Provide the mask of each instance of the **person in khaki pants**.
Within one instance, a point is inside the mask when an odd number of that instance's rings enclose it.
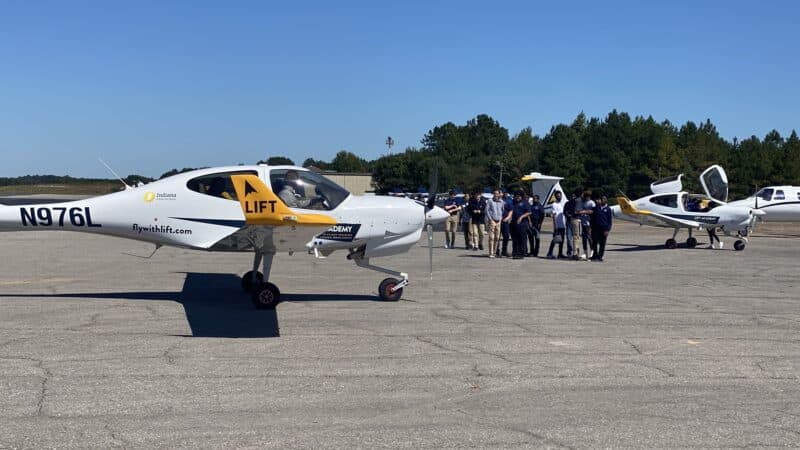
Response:
[[[495,258],[499,245],[500,240],[501,222],[503,218],[504,211],[506,204],[499,190],[494,190],[492,199],[487,202],[485,211],[486,213],[488,233],[488,250],[490,258]]]
[[[461,207],[458,203],[456,196],[456,192],[453,190],[449,190],[449,198],[444,201],[444,209],[449,213],[449,217],[446,219],[445,226],[445,233],[446,239],[445,248],[453,249],[455,246],[456,233],[459,221],[459,212]]]
[[[486,202],[478,191],[475,191],[467,206],[470,213],[470,226],[471,246],[473,251],[483,250],[483,244],[485,229],[485,216]]]

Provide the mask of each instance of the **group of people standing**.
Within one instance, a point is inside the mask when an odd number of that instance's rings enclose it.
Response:
[[[476,251],[484,250],[484,234],[488,235],[488,257],[493,258],[502,256],[516,259],[539,256],[542,225],[545,219],[545,210],[537,195],[527,196],[523,190],[516,191],[513,196],[496,189],[489,200],[477,192],[459,199],[452,190],[443,206],[450,215],[446,222],[446,239],[445,248],[455,248],[456,234],[460,224],[464,235],[466,249]],[[565,258],[584,260],[603,261],[607,238],[611,228],[613,215],[606,198],[581,189],[574,192],[570,199],[565,201],[560,191],[555,191],[551,215],[553,231],[547,255],[548,259]],[[512,253],[508,253],[509,239],[512,244]],[[566,242],[567,253],[563,250]],[[558,253],[554,253],[557,245]]]

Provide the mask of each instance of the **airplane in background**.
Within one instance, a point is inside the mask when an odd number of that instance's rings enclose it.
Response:
[[[765,211],[752,207],[727,203],[728,183],[726,172],[720,166],[714,165],[705,170],[700,177],[700,182],[706,194],[691,194],[682,191],[682,174],[657,181],[651,184],[653,194],[633,201],[623,196],[617,198],[619,204],[611,207],[615,218],[645,225],[670,228],[674,229],[673,236],[664,243],[667,248],[673,249],[677,247],[676,236],[681,228],[688,228],[689,236],[686,242],[687,247],[694,248],[697,244],[697,239],[693,237],[693,230],[702,230],[712,228],[720,228],[728,237],[736,233],[738,238],[734,244],[734,249],[739,251],[744,249],[750,232],[759,218],[765,215]]]
[[[378,294],[383,301],[398,301],[409,280],[409,275],[371,264],[372,259],[406,252],[419,241],[424,226],[444,221],[450,215],[442,209],[404,198],[353,195],[341,186],[314,172],[301,167],[256,165],[211,168],[182,173],[152,183],[101,196],[71,202],[0,206],[0,231],[64,230],[109,235],[154,243],[157,249],[165,245],[199,250],[254,253],[253,268],[242,277],[242,288],[250,294],[256,308],[273,309],[280,301],[280,290],[268,280],[273,259],[277,253],[306,252],[319,258],[326,257],[339,250],[347,252],[347,258],[360,267],[392,275],[379,283]]]
[[[766,221],[777,222],[800,222],[800,187],[794,186],[770,186],[761,189],[753,195],[745,199],[734,201],[727,203],[731,205],[744,206],[761,210],[766,214],[761,218]]]
[[[533,172],[520,178],[524,182],[531,182],[531,196],[538,195],[546,214],[549,215],[552,210],[552,205],[556,200],[554,195],[557,190],[563,193],[561,202],[565,204],[569,197],[560,184],[563,177],[544,175],[538,172]]]

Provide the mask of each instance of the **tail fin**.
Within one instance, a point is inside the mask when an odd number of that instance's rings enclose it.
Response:
[[[232,181],[248,225],[267,225],[276,226],[299,225],[336,225],[336,220],[329,216],[321,214],[303,214],[294,212],[281,201],[279,197],[256,175],[232,175]]]
[[[619,196],[621,197],[616,197],[621,210],[624,214],[633,215],[639,214],[639,211],[628,198],[624,196]]]

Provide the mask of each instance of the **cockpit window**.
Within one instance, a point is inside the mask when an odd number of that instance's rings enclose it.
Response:
[[[772,198],[774,190],[770,188],[765,188],[758,192],[757,197],[763,200],[768,201],[772,200]]]
[[[677,194],[669,194],[667,195],[663,195],[655,196],[650,199],[650,202],[659,205],[673,208],[677,208],[678,204],[677,199]]]
[[[777,190],[775,193],[774,200],[785,200],[785,194],[783,190]]]
[[[325,210],[330,210],[334,209],[351,194],[347,190],[315,172],[292,169],[273,169],[270,173],[270,180],[272,189],[287,206],[293,208]]]
[[[228,172],[209,174],[194,178],[187,182],[187,188],[191,190],[199,193],[229,200],[239,201],[238,200],[232,181],[232,175],[257,175],[256,171],[237,171],[235,172]]]

